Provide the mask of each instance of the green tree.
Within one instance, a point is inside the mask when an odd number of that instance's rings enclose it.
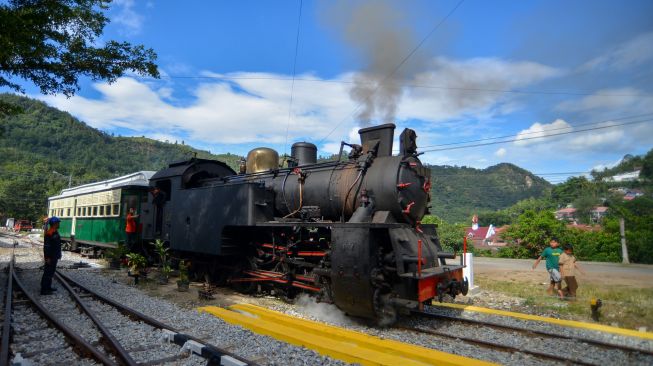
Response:
[[[581,176],[579,177],[571,177],[565,182],[557,185],[552,189],[551,196],[552,200],[557,204],[563,206],[573,202],[576,198],[586,194],[595,192],[595,186],[586,177]]]
[[[591,221],[590,217],[592,209],[595,207],[598,202],[596,197],[590,194],[586,194],[577,198],[573,201],[573,205],[576,210],[576,214],[575,216],[578,221],[585,224],[589,224]]]
[[[605,232],[613,235],[617,241],[620,237],[619,230],[619,220],[622,216],[625,221],[626,237],[630,260],[637,263],[653,263],[653,199],[646,197],[640,197],[630,201],[614,201],[610,203],[610,215],[604,222]],[[618,251],[620,255],[620,245]]]
[[[53,94],[62,93],[67,96],[71,96],[79,89],[78,80],[79,76],[87,76],[94,80],[104,80],[112,82],[129,70],[144,75],[158,77],[159,73],[155,63],[156,55],[154,51],[143,46],[109,40],[98,46],[100,37],[109,21],[104,12],[112,0],[11,0],[0,4],[0,83],[0,87],[7,87],[16,91],[23,91],[16,78],[32,81],[45,94]],[[11,113],[16,111],[16,106],[1,102],[0,113]]]
[[[544,211],[536,212],[532,210],[528,210],[519,216],[516,223],[512,225],[501,235],[506,239],[514,241],[529,252],[531,257],[537,257],[548,244],[552,238],[561,236],[565,231],[565,227],[563,223],[555,219],[554,214],[550,211]]]
[[[653,149],[651,149],[645,156],[642,160],[642,168],[640,172],[640,178],[648,179],[649,181],[653,181]]]
[[[458,224],[451,224],[446,222],[435,216],[428,215],[423,218],[422,223],[427,224],[438,224],[438,235],[441,246],[445,251],[456,252],[460,252],[463,247],[463,243],[465,232],[465,226]],[[467,248],[472,251],[471,245]]]

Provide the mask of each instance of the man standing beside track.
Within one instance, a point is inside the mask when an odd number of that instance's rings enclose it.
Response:
[[[41,283],[41,295],[48,295],[57,289],[52,288],[52,279],[56,270],[58,260],[62,257],[61,246],[61,239],[58,230],[60,223],[60,219],[54,215],[48,220],[49,228],[44,234],[44,261],[45,261]]]
[[[561,282],[562,278],[559,269],[559,258],[563,251],[559,247],[559,241],[555,238],[550,239],[550,246],[544,249],[544,250],[538,259],[537,259],[532,268],[534,270],[543,258],[546,259],[546,268],[550,276],[550,285],[546,292],[550,295],[554,294],[552,289],[556,288],[559,296],[563,299],[563,294],[561,288]]]

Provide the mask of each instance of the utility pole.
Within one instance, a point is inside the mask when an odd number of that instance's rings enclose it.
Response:
[[[55,174],[56,174],[64,178],[68,178],[68,188],[71,188],[72,180],[72,173],[69,175],[65,175],[56,171],[53,170],[52,173]]]
[[[620,223],[621,246],[622,248],[622,263],[626,264],[630,264],[629,259],[626,241],[625,232],[625,221],[623,217],[621,217],[619,221]]]

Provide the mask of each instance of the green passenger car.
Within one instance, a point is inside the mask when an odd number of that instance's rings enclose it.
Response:
[[[62,190],[61,194],[49,198],[48,211],[48,217],[56,216],[61,219],[59,231],[62,238],[66,241],[76,244],[111,247],[125,240],[125,232],[126,218],[129,208],[135,208],[137,213],[141,213],[147,203],[148,197],[149,178],[156,172],[148,171],[141,171],[124,176],[107,180]]]

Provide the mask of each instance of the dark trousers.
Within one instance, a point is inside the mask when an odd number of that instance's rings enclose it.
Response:
[[[564,290],[565,293],[570,297],[576,297],[576,293],[578,286],[575,276],[565,276],[564,279],[567,286]]]
[[[43,275],[41,281],[41,291],[47,291],[52,288],[52,279],[56,270],[58,259],[51,259],[50,261],[45,263],[43,271]]]
[[[134,233],[126,232],[126,240],[127,238],[126,244],[127,248],[131,251],[133,251],[136,244],[137,234],[138,233],[132,232]]]

